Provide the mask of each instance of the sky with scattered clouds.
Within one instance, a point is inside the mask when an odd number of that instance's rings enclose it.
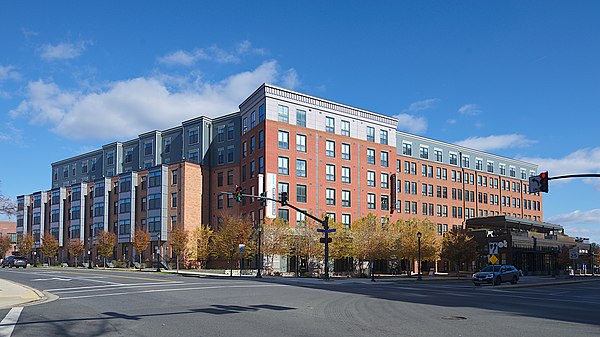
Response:
[[[600,72],[600,22],[595,14],[600,8],[598,2],[513,1],[493,2],[467,1],[459,3],[382,1],[378,6],[365,7],[360,1],[284,3],[269,0],[259,3],[234,2],[224,3],[148,3],[144,6],[111,0],[96,4],[36,1],[8,2],[0,13],[0,42],[4,48],[0,60],[0,150],[4,165],[0,165],[0,192],[10,197],[50,188],[51,162],[95,149],[116,140],[128,140],[147,130],[170,128],[198,115],[217,116],[238,110],[238,105],[262,83],[267,82],[398,118],[400,130],[538,164],[540,171],[548,170],[551,175],[600,172],[600,143],[596,138],[599,112]],[[570,234],[589,237],[600,243],[600,179],[551,180],[550,193],[544,196],[544,219],[564,225]]]

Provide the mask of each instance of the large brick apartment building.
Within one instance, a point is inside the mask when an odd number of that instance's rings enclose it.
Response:
[[[135,229],[148,230],[152,237],[151,252],[160,243],[161,251],[170,254],[165,243],[173,225],[190,229],[205,223],[215,227],[225,215],[248,216],[256,222],[263,218],[283,217],[293,226],[304,219],[302,214],[270,202],[264,207],[256,200],[245,198],[240,204],[221,192],[233,192],[237,184],[248,194],[257,195],[264,191],[270,198],[278,198],[280,192],[287,191],[291,203],[318,216],[326,212],[336,221],[348,224],[369,212],[393,220],[410,217],[427,218],[437,225],[439,236],[456,226],[461,226],[470,218],[501,215],[542,222],[542,197],[538,194],[528,194],[528,177],[536,174],[537,165],[398,131],[398,119],[278,87],[264,84],[239,105],[239,111],[218,118],[198,117],[168,130],[147,132],[132,140],[110,143],[95,151],[52,163],[51,190],[18,196],[17,234],[32,233],[38,248],[44,235],[54,235],[60,243],[60,259],[67,260],[66,241],[77,238],[91,245],[95,233],[100,230],[115,232],[119,238],[114,258],[130,258],[134,253],[131,243]]]

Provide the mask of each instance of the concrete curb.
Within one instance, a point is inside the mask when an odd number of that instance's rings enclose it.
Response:
[[[536,287],[553,286],[557,285],[574,284],[583,283],[596,282],[600,281],[600,278],[596,279],[588,279],[572,280],[556,281],[552,281],[540,283],[526,284],[517,284],[506,288],[502,288],[504,289],[527,288]]]
[[[10,280],[2,279],[2,281],[9,283],[16,287],[24,289],[28,292],[34,293],[37,298],[31,299],[11,300],[5,301],[1,295],[0,298],[0,308],[22,307],[26,306],[30,306],[44,303],[52,301],[58,298],[58,297],[52,294],[44,292],[28,286]],[[23,297],[23,295],[15,295],[19,296]]]

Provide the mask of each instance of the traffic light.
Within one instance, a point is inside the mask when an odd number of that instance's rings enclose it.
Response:
[[[281,195],[281,204],[282,206],[286,206],[288,201],[288,193],[286,192],[282,192]]]
[[[261,206],[265,207],[267,202],[266,196],[266,192],[261,192],[260,196],[262,197],[261,200]]]
[[[237,202],[241,202],[242,198],[242,188],[240,186],[236,185],[236,200]]]
[[[548,171],[544,172],[543,172],[539,175],[540,179],[540,190],[547,193],[548,191],[548,182],[549,178]]]

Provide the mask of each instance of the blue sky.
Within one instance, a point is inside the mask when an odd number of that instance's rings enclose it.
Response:
[[[0,5],[0,149],[0,191],[10,197],[50,188],[52,162],[92,150],[112,141],[132,139],[146,130],[169,128],[197,115],[215,116],[237,110],[237,105],[264,81],[399,118],[403,130],[429,137],[539,164],[541,170],[549,170],[551,175],[600,172],[600,145],[597,137],[600,107],[600,4],[596,2],[520,1],[409,1],[371,2],[345,1],[288,3],[280,1],[245,2],[153,1],[103,1],[98,3],[69,1],[7,1]],[[544,195],[544,219],[565,226],[568,233],[600,242],[600,178],[550,182],[550,193]]]

